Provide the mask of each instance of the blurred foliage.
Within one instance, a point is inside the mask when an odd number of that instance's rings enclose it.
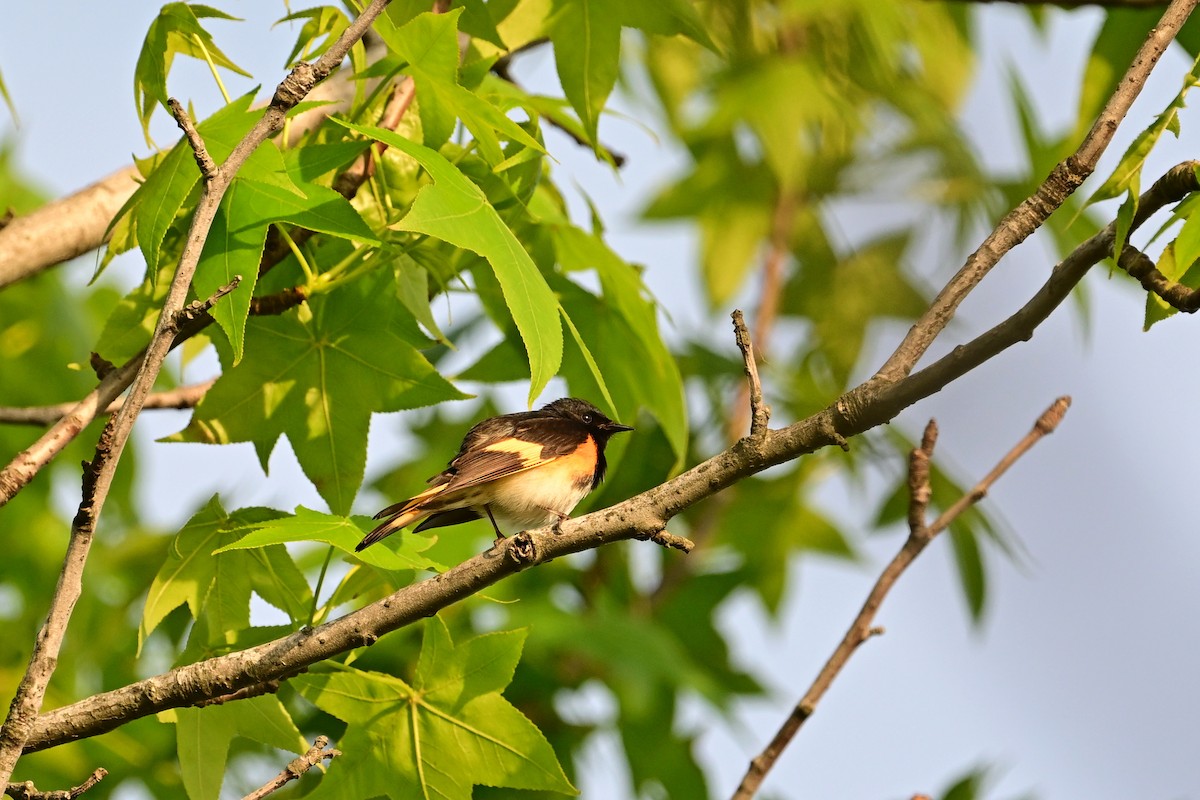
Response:
[[[125,454],[47,704],[50,708],[179,665],[262,642],[363,605],[476,553],[491,534],[484,522],[352,552],[369,520],[348,516],[363,483],[372,415],[404,410],[411,446],[369,489],[389,498],[410,496],[445,465],[470,421],[496,412],[515,386],[533,402],[550,386],[593,400],[638,433],[612,442],[609,479],[579,510],[601,507],[651,487],[727,445],[740,431],[742,372],[724,317],[735,301],[760,309],[751,325],[767,331],[764,383],[777,422],[804,418],[856,382],[875,328],[919,315],[930,292],[914,262],[931,252],[956,253],[982,223],[1024,198],[1088,127],[1154,17],[1112,9],[1090,54],[1074,133],[1044,132],[1018,77],[1009,83],[1029,168],[998,176],[985,172],[957,124],[976,61],[970,8],[926,0],[667,1],[463,0],[434,15],[425,1],[395,0],[375,28],[382,47],[353,49],[355,95],[345,115],[261,146],[226,194],[198,268],[192,294],[202,300],[240,274],[241,284],[217,305],[210,338],[223,372],[175,441],[252,442],[262,467],[284,436],[329,510],[227,508],[214,496],[177,533],[147,529],[135,498],[136,453]],[[615,735],[627,759],[630,796],[696,798],[717,794],[679,717],[683,703],[700,702],[719,721],[763,688],[718,620],[729,599],[749,592],[774,617],[796,589],[794,563],[806,555],[854,560],[862,532],[822,511],[813,495],[834,470],[860,482],[882,463],[898,465],[911,442],[889,434],[852,453],[822,452],[747,480],[671,523],[701,546],[691,557],[633,543],[541,565],[413,627],[286,683],[276,696],[169,713],[21,760],[17,778],[65,786],[101,763],[112,773],[89,797],[132,791],[208,800],[250,788],[264,757],[272,766],[320,732],[334,735],[345,755],[277,796],[551,797],[571,793],[579,756],[597,734]],[[117,218],[101,270],[116,253],[140,252],[146,280],[122,298],[101,282],[81,290],[48,271],[0,292],[0,405],[37,405],[80,397],[93,385],[87,353],[124,361],[145,345],[186,238],[200,177],[183,142],[139,161],[145,180]],[[561,126],[615,169],[603,139],[608,99],[619,86],[686,156],[684,168],[643,207],[645,221],[683,220],[698,233],[700,263],[680,280],[699,281],[712,324],[694,332],[666,324],[674,299],[650,296],[643,266],[628,263],[605,242],[602,220],[573,218],[543,129]],[[0,687],[15,688],[55,577],[71,510],[55,499],[72,493],[99,426],[92,426],[4,510],[7,552],[0,574]],[[201,23],[230,16],[209,6],[169,3],[150,26],[135,72],[135,104],[143,127],[167,96],[176,54],[239,72]],[[951,538],[970,616],[986,610],[986,549],[1013,550],[994,523],[974,510],[956,524]],[[292,10],[299,38],[281,62],[318,56],[347,26],[350,5]],[[552,47],[562,96],[536,96],[510,80],[506,62],[524,47]],[[221,161],[256,119],[255,97],[244,96],[198,124],[211,153]],[[1183,93],[1125,159],[1104,196],[1135,195],[1146,148],[1171,127]],[[0,207],[23,212],[41,201],[0,148]],[[335,176],[372,146],[375,173],[351,201],[333,189]],[[417,98],[394,132],[379,127],[391,85],[409,75]],[[1052,246],[1064,253],[1093,230],[1065,221],[1084,206],[1075,199],[1047,224]],[[903,479],[874,499],[876,527],[891,530],[906,513]],[[1200,253],[1200,231],[1184,211],[1172,275],[1188,274]],[[315,232],[260,275],[259,262],[269,241],[300,228]],[[274,316],[253,314],[251,307],[299,288],[308,301]],[[0,449],[14,455],[37,437],[27,429],[0,426]],[[952,474],[934,470],[935,507],[962,493]],[[976,797],[979,772],[958,781],[943,797]],[[861,232],[839,224],[846,208],[867,209]],[[602,697],[610,711],[573,708],[582,696]],[[279,613],[265,626],[255,595]]]

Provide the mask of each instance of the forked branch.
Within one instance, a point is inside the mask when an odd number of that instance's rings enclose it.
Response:
[[[874,618],[886,597],[901,575],[935,537],[968,508],[983,498],[997,479],[1036,442],[1055,430],[1069,406],[1070,398],[1060,397],[1042,414],[1028,434],[1004,456],[985,478],[948,508],[931,524],[924,524],[924,511],[929,499],[928,463],[936,437],[936,425],[931,421],[927,427],[921,445],[914,451],[910,460],[909,489],[909,518],[910,532],[903,546],[883,570],[844,636],[805,694],[796,705],[765,749],[752,760],[739,786],[732,796],[734,800],[749,800],[756,794],[764,779],[801,727],[814,712],[817,705],[859,646],[872,635]]]

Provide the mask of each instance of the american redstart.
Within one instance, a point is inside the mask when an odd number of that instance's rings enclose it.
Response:
[[[602,481],[606,468],[604,449],[611,435],[634,428],[610,420],[592,404],[576,398],[561,398],[536,411],[513,413],[483,420],[469,430],[449,468],[429,479],[430,488],[414,497],[381,510],[374,518],[384,520],[356,546],[356,552],[419,520],[415,532],[489,517],[498,538],[503,538],[497,519],[523,530],[565,520],[577,504]]]

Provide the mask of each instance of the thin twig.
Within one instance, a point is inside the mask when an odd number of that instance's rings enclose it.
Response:
[[[649,537],[649,540],[666,548],[676,549],[686,554],[691,553],[695,546],[693,542],[688,538],[672,534],[664,530],[656,533]]]
[[[218,177],[218,167],[208,152],[204,142],[183,106],[177,99],[172,97],[168,99],[168,107],[187,140],[192,151],[196,163],[205,182],[210,183]]]
[[[107,424],[100,437],[92,463],[85,467],[81,504],[73,522],[64,563],[46,621],[38,635],[30,660],[0,731],[0,784],[7,782],[36,721],[49,681],[57,665],[58,655],[72,611],[82,589],[82,576],[93,535],[121,456],[135,421],[179,332],[182,309],[205,242],[223,196],[240,167],[267,138],[282,128],[288,112],[337,67],[386,6],[388,0],[374,0],[314,64],[299,63],[279,85],[267,109],[218,170],[197,137],[187,134],[191,123],[179,104],[171,106],[192,147],[206,184],[193,214],[191,227],[154,332],[125,402]]]
[[[41,426],[49,425],[61,419],[75,408],[76,403],[70,402],[51,405],[27,407],[0,407],[0,424],[36,425]],[[184,409],[194,407],[215,382],[215,378],[205,382],[181,387],[171,390],[155,392],[147,396],[143,409]],[[119,410],[124,400],[119,399],[109,404],[101,413],[112,414]]]
[[[1063,397],[1057,400],[1039,418],[1029,433],[1001,459],[995,468],[970,491],[942,513],[933,524],[914,526],[900,550],[882,571],[848,630],[807,691],[794,708],[765,749],[751,761],[745,776],[732,796],[733,800],[750,800],[756,793],[765,777],[803,724],[814,712],[817,705],[857,648],[871,636],[873,620],[887,595],[898,579],[935,536],[970,506],[979,501],[1002,474],[1034,444],[1057,427],[1069,405],[1069,398]],[[927,427],[920,450],[932,449],[936,436],[936,427]],[[910,486],[923,484],[923,479],[910,477]],[[909,501],[922,502],[915,491]]]
[[[1056,165],[1036,191],[1004,217],[957,273],[945,286],[868,384],[892,383],[909,374],[929,347],[950,321],[959,305],[1005,254],[1039,228],[1090,175],[1155,65],[1197,4],[1198,0],[1173,0],[1142,46],[1090,130],[1075,152]]]
[[[937,437],[938,429],[935,420],[931,419],[925,429],[920,446],[914,449],[910,455],[909,468],[909,501],[908,522],[911,536],[927,536],[926,512],[932,492],[930,481],[930,463]]]
[[[19,783],[7,783],[4,794],[15,800],[75,800],[100,782],[109,773],[103,768],[96,768],[90,776],[79,785],[68,790],[38,791],[32,781],[27,781]]]
[[[242,275],[235,275],[228,283],[218,288],[214,293],[204,300],[197,299],[180,310],[175,325],[179,328],[185,321],[194,321],[207,314],[219,300],[235,290],[242,280]]]
[[[771,409],[765,405],[753,342],[740,308],[731,313],[735,334],[735,340],[743,358],[745,375],[747,380],[746,388],[750,415],[750,438],[759,441],[766,433]]]
[[[312,746],[306,753],[290,762],[279,774],[262,786],[244,797],[243,800],[260,800],[292,781],[297,779],[325,759],[332,759],[341,755],[341,751],[333,748],[326,749],[329,744],[329,738],[321,734],[314,741]]]
[[[1111,254],[1115,235],[1115,221],[1078,246],[1052,270],[1049,278],[1027,303],[1005,320],[966,343],[958,346],[937,361],[896,384],[868,390],[865,384],[847,393],[835,403],[833,424],[840,430],[851,432],[872,427],[891,418],[897,409],[906,408],[917,400],[929,396],[1014,344],[1030,339],[1039,325],[1064,301],[1092,267]],[[1165,205],[1178,201],[1189,193],[1200,189],[1196,171],[1200,163],[1188,160],[1171,168],[1142,195],[1130,227],[1130,234]]]

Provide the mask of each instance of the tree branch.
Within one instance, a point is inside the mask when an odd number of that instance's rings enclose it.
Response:
[[[936,437],[936,425],[931,421],[927,427],[920,447],[913,451],[910,461],[910,532],[903,546],[882,571],[848,630],[807,691],[794,708],[765,749],[751,761],[745,776],[732,796],[733,800],[750,800],[757,792],[767,774],[804,723],[814,712],[817,705],[859,646],[872,635],[872,623],[880,607],[897,580],[932,540],[966,509],[983,498],[997,479],[1036,442],[1055,430],[1069,406],[1070,399],[1062,396],[1043,413],[1028,434],[1002,458],[995,468],[970,491],[948,508],[930,525],[924,524],[924,512],[929,496],[928,464]]]
[[[1195,313],[1200,307],[1200,289],[1191,289],[1178,282],[1169,279],[1157,269],[1154,262],[1142,252],[1126,244],[1117,260],[1117,265],[1139,282],[1145,290],[1156,295],[1173,308],[1186,313]]]
[[[109,222],[137,188],[138,170],[132,164],[69,196],[48,204],[29,214],[15,218],[0,230],[0,289],[49,267],[66,261],[94,249],[107,240]]]
[[[92,463],[85,468],[82,499],[72,527],[64,564],[46,622],[40,631],[25,674],[12,701],[8,715],[0,731],[0,782],[6,784],[37,718],[75,602],[81,593],[82,574],[92,538],[119,460],[136,419],[179,332],[182,309],[206,239],[221,200],[237,171],[261,142],[282,128],[288,111],[339,65],[353,44],[359,40],[387,4],[387,0],[374,0],[314,64],[299,63],[276,89],[275,95],[260,119],[219,168],[211,160],[180,103],[169,104],[194,151],[205,182],[178,265],[153,334],[127,398],[102,432]]]
[[[73,410],[77,404],[71,402],[51,405],[26,407],[0,407],[0,424],[36,425],[41,426],[49,425],[61,419]],[[155,392],[147,396],[143,409],[180,409],[193,408],[215,382],[215,378],[205,382],[181,387],[171,390]],[[117,412],[124,401],[118,398],[97,414],[111,414]]]
[[[545,561],[626,539],[660,539],[668,521],[685,509],[760,471],[831,445],[843,445],[846,438],[894,418],[903,409],[934,392],[959,375],[1021,338],[1057,307],[1090,266],[1103,258],[1113,242],[1113,224],[1081,245],[1056,268],[1047,284],[1012,318],[956,350],[937,363],[881,391],[861,394],[857,413],[849,416],[844,407],[856,388],[819,413],[781,429],[767,431],[760,441],[746,438],[673,479],[614,506],[562,523],[558,530],[546,528],[523,532],[439,575],[404,588],[383,599],[337,619],[246,650],[218,656],[91,697],[39,716],[27,743],[27,750],[39,750],[106,732],[129,721],[175,707],[187,706],[271,680],[284,679],[318,662],[376,641],[380,636],[420,620],[515,573]],[[1198,188],[1192,162],[1174,167],[1143,195],[1130,230],[1138,228],[1154,211]]]
[[[292,761],[273,779],[244,797],[243,800],[261,800],[268,795],[281,788],[289,782],[298,778],[325,759],[332,759],[341,755],[341,751],[333,748],[326,749],[330,743],[328,737],[321,735],[316,738],[311,748],[303,755],[298,757]]]
[[[108,774],[106,769],[98,768],[82,783],[68,790],[55,790],[43,792],[38,791],[32,781],[27,781],[20,783],[7,783],[4,794],[15,800],[75,800],[96,785]]]
[[[1115,236],[1115,221],[1081,244],[1052,270],[1050,277],[1026,304],[1006,320],[967,343],[959,346],[929,366],[892,385],[864,392],[866,385],[856,388],[837,401],[835,425],[857,430],[863,425],[879,424],[891,418],[896,411],[934,393],[1017,342],[1030,340],[1039,325],[1065,300],[1091,267],[1111,254]],[[1196,174],[1200,162],[1182,162],[1167,172],[1140,198],[1138,210],[1131,222],[1130,233],[1136,230],[1160,208],[1200,189]]]
[[[753,439],[761,439],[768,427],[770,410],[765,404],[752,338],[746,326],[743,314],[739,309],[731,313],[735,332],[735,340],[743,358],[745,375],[747,380],[745,391],[750,420],[749,436]]]
[[[1172,0],[1158,24],[1154,27],[1089,132],[1075,152],[1057,165],[1034,193],[1005,216],[938,295],[928,309],[914,324],[902,342],[868,383],[870,387],[894,382],[909,374],[922,356],[952,318],[958,306],[1005,254],[1035,231],[1090,175],[1155,65],[1189,16],[1199,0]]]

